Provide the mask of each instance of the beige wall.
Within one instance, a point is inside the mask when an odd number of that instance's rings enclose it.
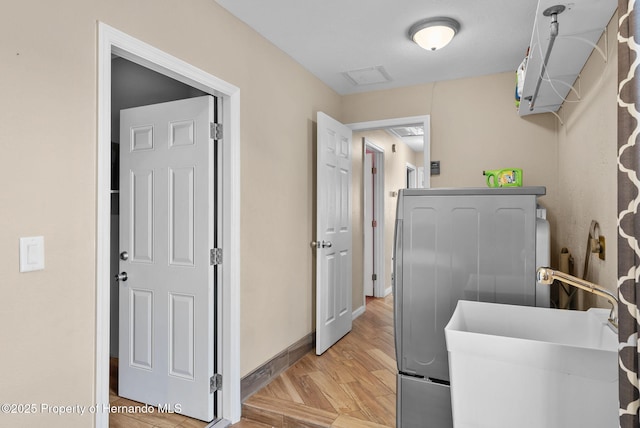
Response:
[[[0,380],[0,403],[91,404],[93,395],[95,314],[96,120],[96,29],[95,18],[88,19],[89,2],[78,1],[66,14],[64,5],[45,2],[12,2],[0,16],[0,94],[0,132],[2,199],[0,203],[0,322]],[[45,271],[18,274],[18,237],[43,235],[45,239]],[[91,426],[90,417],[63,417],[39,414],[23,416],[0,415],[0,426]]]
[[[313,253],[309,244],[313,239],[314,182],[311,173],[314,163],[314,125],[316,111],[323,111],[335,117],[340,117],[340,97],[278,49],[212,1],[199,0],[186,7],[179,1],[149,2],[158,13],[142,26],[137,20],[143,13],[132,10],[131,2],[108,2],[109,7],[100,18],[110,25],[183,59],[240,88],[241,94],[241,261],[240,319],[241,375],[246,374],[313,330],[314,298],[311,281]],[[180,29],[180,38],[165,30],[176,19],[189,24]],[[130,13],[137,18],[131,21]]]
[[[514,76],[512,72],[493,75],[447,81],[377,92],[350,95],[343,97],[343,117],[346,123],[359,122],[429,114],[431,118],[431,159],[441,161],[441,175],[431,177],[431,187],[486,187],[482,170],[515,167],[523,169],[524,186],[546,186],[548,195],[541,198],[541,203],[548,208],[553,241],[555,234],[555,218],[557,214],[558,180],[557,163],[547,161],[557,154],[557,126],[555,117],[548,114],[519,117],[515,109],[513,97]]]
[[[313,254],[308,243],[313,239],[313,181],[315,112],[322,110],[346,123],[431,114],[432,159],[441,161],[442,174],[431,181],[433,186],[483,186],[482,169],[517,166],[524,169],[525,185],[547,185],[548,195],[542,200],[549,207],[554,239],[578,249],[586,229],[581,218],[598,217],[611,249],[615,247],[610,198],[615,184],[609,164],[598,164],[599,157],[573,156],[593,133],[599,137],[587,146],[611,159],[609,135],[615,127],[615,108],[608,104],[615,98],[613,65],[607,66],[606,85],[594,83],[594,95],[567,120],[566,129],[558,129],[553,115],[518,118],[513,107],[513,72],[503,74],[341,97],[211,0],[174,1],[74,0],[51,2],[28,0],[13,3],[0,14],[0,94],[0,125],[2,201],[0,208],[0,316],[2,352],[0,359],[0,402],[92,405],[94,388],[95,334],[96,212],[97,21],[102,21],[241,88],[241,162],[242,166],[241,211],[241,375],[247,373],[314,329]],[[18,274],[18,237],[44,235],[47,268],[40,272]],[[0,425],[68,427],[91,426],[92,415],[66,416],[42,414],[0,420]],[[574,191],[582,191],[585,199],[608,202],[586,206],[579,197],[571,204],[562,201]],[[584,162],[592,163],[601,179],[585,179]],[[558,164],[550,161],[559,151],[565,171],[559,173]],[[611,251],[606,266],[615,266],[615,255]],[[558,217],[573,212],[566,222]],[[607,283],[612,270],[606,270]]]
[[[4,303],[0,309],[2,353],[0,360],[0,402],[92,405],[94,392],[95,330],[97,103],[97,21],[101,21],[169,53],[241,88],[241,160],[242,168],[241,223],[241,375],[248,372],[313,330],[312,262],[313,204],[314,123],[316,110],[341,117],[341,97],[211,0],[176,1],[68,0],[53,3],[30,0],[12,3],[0,16],[0,40],[1,75],[0,122],[2,201],[0,211],[0,298]],[[18,274],[18,238],[35,235],[45,236],[46,270],[39,272]],[[40,414],[15,418],[0,414],[0,425],[69,427],[92,426],[92,415],[66,417]]]
[[[600,226],[600,231],[606,240],[606,260],[601,262],[595,254],[591,256],[588,279],[604,286],[614,292],[617,288],[617,103],[617,15],[614,15],[608,26],[608,49],[604,44],[604,36],[599,43],[599,47],[608,52],[606,61],[595,51],[585,66],[576,84],[582,100],[577,101],[574,93],[558,112],[565,124],[558,129],[558,181],[561,215],[557,216],[557,244],[568,248],[572,254],[575,262],[575,274],[582,277],[588,234],[591,220],[596,220]],[[598,305],[607,306],[605,300],[599,300]]]
[[[367,131],[354,132],[352,142],[353,164],[352,187],[353,187],[352,204],[353,243],[352,306],[354,311],[364,305],[363,277],[364,225],[363,168],[364,138],[373,143],[384,150],[384,201],[385,229],[384,233],[385,245],[385,277],[380,279],[384,282],[384,289],[391,287],[392,255],[395,215],[397,197],[391,194],[406,186],[406,162],[411,163],[415,166],[422,165],[423,154],[415,152],[398,138],[383,130],[371,130]],[[396,144],[396,152],[392,152],[392,145]]]
[[[485,186],[482,170],[512,167],[524,168],[524,185],[547,185],[547,201],[556,193],[557,174],[555,165],[541,165],[539,161],[550,152],[555,153],[557,149],[556,124],[555,118],[550,115],[539,115],[522,118],[517,115],[513,99],[514,75],[510,72],[493,75],[447,81],[371,93],[343,96],[343,117],[346,123],[421,115],[431,115],[431,159],[441,161],[441,175],[430,178],[433,187]]]

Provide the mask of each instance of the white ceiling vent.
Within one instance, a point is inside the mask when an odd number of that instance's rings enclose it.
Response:
[[[389,131],[396,135],[397,137],[402,138],[406,137],[423,136],[424,132],[423,126],[419,125],[413,126],[401,126],[389,128]]]
[[[352,70],[342,73],[347,80],[352,84],[356,86],[390,82],[392,79],[382,66],[374,66],[360,69]]]
[[[424,148],[424,130],[423,125],[417,124],[416,125],[400,126],[386,128],[387,132],[398,138],[416,152],[421,152]]]

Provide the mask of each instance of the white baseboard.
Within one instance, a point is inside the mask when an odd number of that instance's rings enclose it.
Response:
[[[366,305],[362,305],[362,306],[353,311],[352,315],[352,319],[354,319],[354,320],[365,312],[366,308]]]
[[[392,293],[392,287],[389,287],[385,289],[384,297],[385,295],[385,297]]]

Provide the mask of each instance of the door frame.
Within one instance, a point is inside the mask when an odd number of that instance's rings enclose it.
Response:
[[[111,63],[112,55],[116,55],[218,97],[222,100],[222,121],[225,134],[221,154],[221,187],[222,199],[220,238],[224,254],[220,271],[221,283],[216,311],[217,321],[217,358],[218,370],[223,376],[222,390],[218,397],[218,418],[224,418],[234,423],[239,421],[241,413],[240,384],[240,317],[239,313],[240,263],[240,89],[208,73],[103,23],[98,21],[98,57],[97,176],[96,281],[96,321],[95,404],[103,408],[109,405],[109,356],[110,300],[110,195],[111,173]],[[95,412],[95,427],[109,428],[109,412]]]
[[[417,188],[418,186],[418,179],[417,175],[418,175],[416,166],[408,162],[406,162],[405,169],[406,167],[407,184],[407,188]]]
[[[383,297],[388,293],[385,286],[385,233],[384,186],[385,178],[384,160],[385,152],[383,148],[375,144],[365,137],[363,147],[363,157],[366,156],[367,149],[375,153],[374,161],[371,166],[376,168],[377,172],[374,177],[374,185],[373,194],[374,204],[373,213],[377,222],[377,226],[374,231],[372,243],[374,256],[373,265],[373,269],[378,278],[374,284],[373,297]],[[366,208],[366,202],[363,197],[363,213]],[[363,288],[363,302],[366,302],[366,295]],[[363,171],[363,180],[366,180],[366,171]],[[366,253],[365,249],[362,254]],[[363,273],[365,268],[363,267]]]
[[[361,131],[381,129],[398,126],[408,126],[422,123],[424,131],[423,142],[424,144],[423,149],[425,173],[424,182],[424,188],[430,188],[430,174],[426,174],[429,169],[431,156],[430,155],[431,144],[430,135],[430,115],[420,115],[422,116],[400,117],[402,118],[387,119],[353,123],[345,125],[355,131]]]
[[[431,154],[430,153],[431,146],[430,133],[430,115],[423,115],[421,116],[415,116],[378,120],[363,122],[356,122],[345,125],[355,131],[364,131],[382,129],[397,126],[408,126],[418,124],[422,124],[424,128],[424,132],[423,141],[424,145],[423,150],[425,170],[424,182],[423,184],[424,188],[430,188],[430,174],[426,174],[430,169],[425,166],[430,165]],[[385,288],[384,281],[381,281],[378,285],[382,290],[380,297],[384,297],[392,292],[391,286]],[[384,255],[386,250],[383,243],[382,245],[383,250],[378,252]],[[364,296],[364,286],[363,289],[363,302],[367,302]],[[385,261],[383,256],[381,267],[384,266]],[[384,229],[381,227],[382,235],[384,235]],[[381,175],[384,184],[384,175]],[[384,205],[381,210],[384,212]],[[383,184],[382,189],[385,189]],[[373,294],[377,297],[379,295]]]

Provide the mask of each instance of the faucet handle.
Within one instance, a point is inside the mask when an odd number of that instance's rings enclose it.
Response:
[[[537,281],[542,284],[547,285],[551,285],[553,282],[553,273],[550,268],[546,267],[540,267],[537,271]]]

